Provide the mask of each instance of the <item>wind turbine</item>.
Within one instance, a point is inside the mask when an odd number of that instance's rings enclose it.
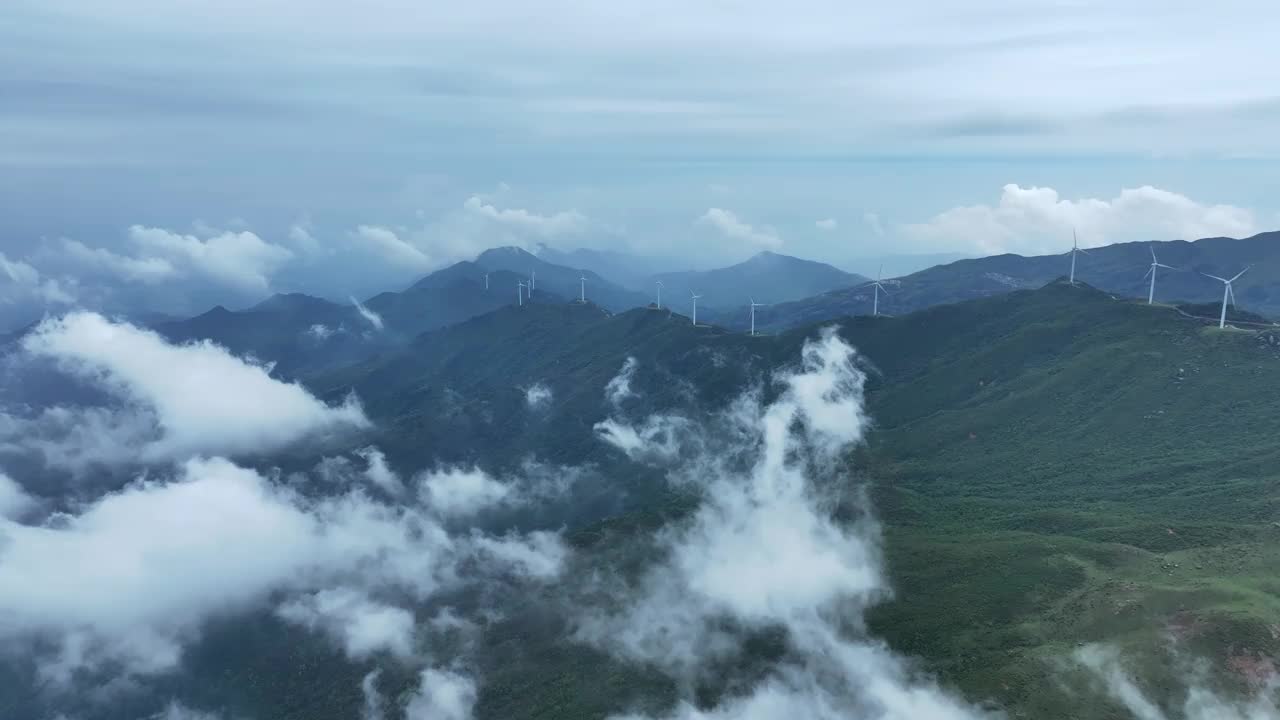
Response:
[[[696,320],[697,300],[703,296],[695,294],[691,290],[692,308],[692,323],[695,327],[697,325]]]
[[[1158,262],[1153,245],[1150,249],[1152,258],[1152,262],[1147,273],[1150,277],[1150,283],[1148,305],[1153,304],[1154,291],[1156,279],[1157,268],[1178,269]]]
[[[756,307],[764,306],[766,304],[756,303],[753,298],[749,298],[750,302],[750,311],[751,325],[750,336],[756,336],[755,325],[755,311]]]
[[[489,274],[487,271],[484,275],[485,289],[487,292],[489,289]]]
[[[1073,227],[1073,246],[1071,250],[1071,263],[1069,281],[1071,285],[1075,284],[1074,278],[1076,265],[1076,253],[1082,253],[1089,254],[1088,252],[1078,247],[1076,231]]]
[[[580,274],[580,301],[585,305],[585,281],[586,279],[584,274]]]
[[[536,269],[531,271],[531,277],[530,282],[528,286],[530,293],[530,297],[533,290],[536,289]]]
[[[657,297],[656,309],[661,310],[661,290],[664,284],[661,280],[655,281]]]
[[[1228,300],[1235,306],[1232,283],[1248,271],[1251,266],[1247,266],[1245,269],[1230,279],[1227,279],[1205,273],[1201,273],[1208,277],[1218,280],[1224,283],[1224,293],[1221,311],[1219,329],[1225,328],[1225,318]]]
[[[882,291],[889,295],[887,290],[882,283],[883,266],[881,264],[878,274],[877,279],[870,284],[874,287],[873,310],[873,317],[878,315],[878,303],[879,293]]]
[[[523,305],[524,294],[523,291],[526,285],[523,281],[518,281],[518,302],[519,306]]]

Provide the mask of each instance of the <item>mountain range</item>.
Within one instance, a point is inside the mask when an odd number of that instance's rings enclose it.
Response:
[[[1171,628],[1228,683],[1250,658],[1280,656],[1267,584],[1278,568],[1272,519],[1280,506],[1270,416],[1280,401],[1280,335],[1268,329],[1219,331],[1173,307],[1148,305],[1091,287],[1082,261],[1080,283],[1056,281],[888,317],[834,319],[837,334],[855,346],[867,376],[867,411],[876,421],[868,439],[820,489],[834,497],[865,485],[885,534],[886,568],[895,592],[870,612],[868,629],[970,698],[995,701],[1017,718],[1121,717],[1111,700],[1082,693],[1061,676],[1061,659],[1083,643],[1114,640],[1140,659],[1134,671],[1150,687],[1171,688],[1180,682],[1167,640]],[[690,514],[699,500],[599,440],[597,426],[619,411],[605,397],[630,362],[627,408],[634,415],[699,417],[724,408],[745,392],[776,396],[769,372],[794,365],[804,343],[821,332],[814,324],[760,337],[692,324],[680,313],[641,307],[618,312],[540,291],[522,308],[510,297],[437,318],[422,310],[460,294],[487,302],[498,281],[512,286],[523,274],[489,268],[490,292],[483,291],[485,265],[464,263],[363,304],[400,337],[384,342],[360,309],[299,295],[278,296],[240,313],[220,309],[162,330],[175,340],[212,336],[283,367],[319,397],[335,403],[355,392],[372,422],[356,443],[382,448],[392,469],[482,463],[494,473],[538,463],[583,469],[570,501],[487,519],[497,527],[561,527],[576,556],[573,573],[588,577],[633,573],[653,558],[647,538]],[[476,718],[598,718],[671,704],[683,679],[573,643],[562,588],[496,599],[495,619],[467,641],[483,678],[475,708]],[[362,713],[361,683],[371,664],[346,659],[332,644],[271,614],[246,612],[220,616],[187,651],[181,672],[156,680],[157,697],[182,697],[230,716],[347,720]],[[29,690],[31,678],[0,663],[0,716],[46,717],[45,696]],[[759,632],[736,662],[753,674],[786,655],[786,640],[767,629],[728,627],[725,632]],[[316,325],[349,330],[311,348],[272,336],[282,327],[304,333]],[[123,720],[144,715],[148,695],[132,691],[99,717]],[[301,451],[264,460],[284,473],[310,468],[319,458]],[[391,668],[380,681],[390,697],[405,696],[418,678]],[[709,704],[736,687],[705,677],[696,690]],[[459,595],[445,599],[460,611],[478,600]]]
[[[1267,316],[1280,316],[1280,232],[1268,232],[1244,239],[1210,238],[1193,241],[1144,242],[1124,243],[1089,249],[1077,256],[1076,278],[1108,292],[1128,297],[1147,298],[1149,285],[1144,275],[1150,266],[1153,250],[1161,263],[1173,266],[1178,270],[1158,269],[1155,301],[1205,303],[1222,300],[1222,283],[1206,277],[1205,273],[1229,278],[1246,268],[1250,269],[1235,285],[1236,300],[1242,307]],[[901,314],[937,305],[1038,287],[1070,273],[1070,253],[1030,257],[1009,254],[956,261],[893,279],[881,296],[880,311],[886,314]],[[774,331],[854,314],[870,314],[873,297],[870,287],[849,287],[761,310],[758,322]],[[734,327],[743,327],[747,315],[741,309],[732,315]]]
[[[867,282],[867,278],[840,270],[830,265],[766,251],[757,254],[743,262],[723,268],[705,271],[669,272],[653,276],[652,281],[663,283],[663,290],[673,303],[685,304],[693,292],[701,295],[700,304],[708,308],[733,307],[751,301],[771,304],[795,300],[842,288],[854,287]]]

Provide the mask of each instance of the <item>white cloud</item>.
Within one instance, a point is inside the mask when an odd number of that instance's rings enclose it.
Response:
[[[551,388],[543,383],[536,383],[525,390],[525,397],[527,406],[532,409],[540,409],[544,408],[551,402],[553,395]]]
[[[694,453],[671,470],[671,482],[701,490],[702,504],[691,519],[660,532],[656,539],[666,559],[655,564],[640,581],[604,581],[624,610],[584,610],[577,636],[625,659],[656,664],[677,678],[690,678],[710,669],[722,672],[743,649],[731,625],[786,628],[788,656],[744,693],[723,698],[715,707],[700,709],[689,696],[667,717],[676,720],[789,717],[840,720],[854,715],[892,720],[973,720],[984,715],[917,676],[881,643],[846,631],[859,622],[858,613],[887,593],[879,560],[877,528],[867,512],[849,522],[837,522],[821,498],[817,478],[839,472],[839,459],[850,444],[860,442],[868,425],[862,404],[865,375],[856,367],[854,351],[831,331],[804,346],[800,370],[776,376],[782,395],[766,406],[751,392],[705,426],[688,429],[705,436]],[[865,500],[846,488],[854,500]]]
[[[620,419],[611,417],[596,423],[593,428],[599,438],[621,450],[634,460],[653,462],[668,462],[678,457],[684,443],[693,433],[693,425],[687,418],[671,415],[655,415],[647,418],[637,427]]]
[[[537,531],[520,538],[510,535],[498,538],[474,534],[471,539],[473,548],[476,554],[489,560],[495,560],[515,573],[523,577],[548,580],[557,576],[567,556],[567,550],[556,533]]]
[[[199,274],[229,286],[248,292],[263,293],[269,289],[271,275],[294,256],[287,248],[266,242],[254,233],[225,231],[203,240],[195,235],[185,235],[162,229],[134,225],[129,228],[130,241],[143,253],[143,259],[133,261],[135,265],[150,262],[148,258],[161,258],[186,271]]]
[[[312,630],[320,630],[326,632],[339,641],[348,657],[358,660],[365,659],[376,653],[387,652],[402,658],[410,658],[413,654],[414,615],[408,610],[372,600],[362,591],[343,587],[323,590],[292,599],[278,607],[277,613],[281,618]]]
[[[304,255],[310,257],[317,257],[332,252],[327,250],[312,233],[309,221],[303,220],[291,225],[288,232],[288,237],[291,243]]]
[[[161,257],[146,257],[138,258],[122,255],[103,248],[92,248],[77,240],[63,239],[61,243],[64,256],[80,266],[82,271],[92,273],[104,271],[125,281],[152,284],[170,280],[180,275],[181,271],[168,259]]]
[[[363,679],[361,685],[363,704],[360,720],[385,720],[385,714],[382,708],[383,700],[381,695],[377,688],[377,682],[381,675],[381,668],[368,672]]]
[[[608,382],[605,388],[606,401],[615,409],[619,408],[624,400],[637,396],[631,387],[631,382],[638,367],[638,360],[634,357],[628,357],[617,375]]]
[[[0,471],[0,519],[17,520],[36,507],[36,501],[28,495],[18,483]]]
[[[400,478],[387,464],[385,454],[375,447],[368,447],[355,451],[357,455],[366,461],[367,465],[364,475],[371,483],[392,495],[398,495],[403,491],[404,487]]]
[[[421,474],[417,481],[425,503],[434,512],[445,517],[457,517],[470,515],[503,502],[512,496],[511,487],[495,480],[478,468],[465,469],[459,468],[450,468]]]
[[[1075,651],[1073,658],[1092,673],[1107,694],[1126,708],[1136,720],[1170,720],[1170,716],[1148,697],[1125,669],[1117,649],[1109,646],[1089,645]],[[1280,710],[1271,696],[1276,678],[1272,677],[1264,688],[1252,698],[1241,701],[1232,701],[1218,695],[1196,678],[1189,678],[1181,716],[1185,720],[1280,720]]]
[[[394,231],[386,227],[361,225],[352,234],[358,245],[371,251],[390,264],[417,272],[430,270],[439,265],[440,261],[434,259],[410,241],[403,239]]]
[[[184,644],[197,635],[203,622],[212,616],[249,608],[285,592],[279,611],[287,620],[326,631],[354,657],[384,651],[406,656],[412,653],[412,621],[408,612],[376,599],[381,592],[423,600],[442,588],[499,576],[523,580],[555,578],[567,552],[553,532],[492,538],[476,532],[453,538],[430,511],[417,504],[382,504],[358,489],[315,501],[222,459],[188,461],[174,480],[138,482],[44,526],[27,526],[0,519],[0,646],[18,649],[24,640],[41,639],[59,649],[53,657],[41,657],[45,674],[51,682],[65,682],[77,669],[107,661],[122,662],[127,672],[144,674],[170,670],[179,662]],[[465,561],[467,575],[457,572]]]
[[[64,655],[74,651],[80,662],[69,662],[72,669],[93,654],[116,658],[143,672],[170,668],[178,661],[180,640],[194,632],[202,616],[242,605],[317,560],[316,523],[298,511],[289,498],[273,489],[255,473],[235,467],[224,461],[193,461],[186,464],[180,481],[165,485],[139,484],[108,496],[55,527],[33,527],[0,521],[0,611],[7,619],[0,631],[11,642],[25,632],[50,633],[59,639]],[[79,591],[93,586],[93,594]]]
[[[1062,199],[1056,190],[1046,187],[1026,187],[1010,184],[1005,186],[997,206],[979,205],[957,207],[941,213],[926,223],[906,225],[901,229],[906,237],[939,250],[974,250],[985,253],[1017,252],[1027,254],[1058,252],[1070,247],[1072,229],[1076,229],[1082,246],[1094,246],[1123,241],[1190,239],[1213,236],[1245,237],[1257,231],[1253,213],[1246,209],[1229,205],[1206,205],[1180,194],[1148,186],[1124,189],[1111,200],[1088,198],[1076,200]]]
[[[429,668],[422,671],[419,680],[419,687],[411,696],[408,704],[405,709],[405,720],[470,720],[477,697],[477,689],[473,679],[455,671]]]
[[[37,269],[28,263],[20,260],[10,260],[4,253],[0,251],[0,280],[8,280],[0,283],[0,304],[17,304],[31,302],[42,304],[63,305],[74,303],[75,298],[64,282],[43,277]]]
[[[154,412],[147,410],[56,406],[44,409],[32,417],[21,417],[0,413],[0,453],[19,456],[34,454],[48,467],[68,470],[79,477],[97,466],[111,466],[135,463],[140,460],[140,448],[156,440],[159,430]]]
[[[349,297],[351,301],[359,314],[375,328],[380,331],[384,329],[384,320],[379,314],[369,309],[353,297]]]
[[[719,208],[710,208],[698,219],[698,223],[711,225],[728,238],[743,241],[751,245],[765,247],[776,247],[781,245],[782,241],[773,230],[766,228],[756,228],[740,219],[732,212]]]
[[[314,324],[305,332],[308,336],[318,341],[325,341],[335,333],[335,329],[323,324]]]
[[[464,208],[467,212],[493,221],[513,230],[533,234],[544,238],[585,232],[588,222],[585,216],[574,210],[558,212],[551,215],[540,215],[524,209],[500,209],[476,196],[472,196],[465,201]]]
[[[829,231],[835,230],[838,226],[838,221],[833,218],[819,219],[815,222],[815,226],[820,230]]]
[[[161,434],[140,451],[143,459],[181,457],[193,453],[250,453],[276,449],[312,434],[366,427],[369,423],[354,397],[342,406],[326,406],[300,386],[272,379],[266,369],[231,355],[227,350],[208,342],[174,346],[156,334],[125,323],[114,323],[97,314],[78,312],[44,322],[22,342],[25,350],[35,356],[52,358],[67,370],[98,385],[153,416]],[[124,423],[132,428],[139,424],[135,419]]]

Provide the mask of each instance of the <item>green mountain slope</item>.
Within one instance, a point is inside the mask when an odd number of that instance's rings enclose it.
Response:
[[[884,552],[895,595],[871,614],[870,630],[975,700],[992,699],[1016,717],[1044,719],[1127,717],[1095,694],[1077,694],[1064,660],[1081,643],[1107,640],[1131,652],[1140,682],[1162,701],[1177,699],[1178,669],[1169,654],[1171,632],[1184,652],[1207,660],[1214,683],[1232,693],[1248,689],[1239,668],[1280,654],[1280,606],[1273,580],[1280,568],[1280,450],[1272,439],[1280,396],[1280,334],[1267,329],[1219,331],[1169,308],[1119,300],[1085,285],[1055,284],[888,318],[851,317],[837,321],[839,332],[857,347],[870,374],[868,405],[877,427],[851,459],[852,474],[827,478],[837,488],[866,478],[885,534]],[[691,501],[592,437],[591,425],[612,413],[603,390],[629,356],[638,359],[631,410],[643,414],[677,407],[690,414],[724,405],[783,363],[793,362],[813,327],[763,338],[698,326],[668,312],[636,309],[614,316],[591,304],[539,303],[505,308],[418,337],[409,345],[348,367],[307,376],[312,389],[335,399],[355,388],[377,426],[366,439],[386,450],[393,466],[410,471],[441,460],[513,467],[531,454],[548,462],[595,467],[598,473],[575,507],[528,520],[563,526],[577,552],[574,573],[632,569],[645,558],[632,544],[689,509]],[[553,588],[544,595],[509,598],[503,617],[478,638],[479,718],[596,718],[671,701],[678,679],[614,660],[565,640],[569,624]],[[261,617],[221,621],[191,653],[190,674],[165,689],[239,716],[332,719],[358,717],[364,664],[349,663],[315,637]],[[384,685],[391,696],[412,686],[413,675],[389,673]],[[551,402],[531,407],[525,391],[536,383],[551,389]],[[762,640],[751,660],[765,664],[780,650]]]
[[[1084,285],[1055,285],[932,309],[896,318],[854,318],[839,322],[840,332],[858,347],[873,373],[868,400],[877,428],[855,462],[872,481],[896,597],[873,613],[872,629],[977,699],[988,698],[1036,718],[1072,717],[1080,702],[1061,695],[1059,665],[1080,642],[1109,641],[1137,653],[1145,679],[1174,687],[1165,647],[1170,627],[1230,681],[1239,658],[1280,652],[1268,628],[1280,618],[1269,580],[1280,567],[1280,531],[1271,524],[1280,509],[1280,454],[1271,438],[1280,397],[1280,333],[1215,329],[1168,308],[1117,299]],[[793,359],[809,329],[765,339],[672,323],[664,312],[636,311],[611,318],[589,308],[548,307],[539,316],[518,318],[509,310],[422,338],[417,359],[385,361],[356,385],[378,414],[397,414],[405,436],[435,451],[469,436],[516,456],[536,450],[559,462],[608,462],[608,452],[584,439],[591,424],[608,413],[600,400],[603,385],[629,353],[663,369],[637,381],[654,409],[680,403],[674,377],[698,388],[697,403],[724,403],[762,371]],[[456,437],[438,437],[441,418],[421,415],[443,398],[445,377],[452,391],[496,399],[494,428],[467,427]],[[564,405],[541,420],[524,413],[520,383],[547,382]],[[622,517],[645,518],[670,501],[655,481]],[[538,717],[536,697],[501,706],[510,717]],[[419,372],[435,378],[411,397],[395,380]],[[512,682],[538,684],[539,669],[494,669]],[[531,649],[567,663],[578,650]]]
[[[1211,238],[1188,242],[1125,243],[1092,249],[1077,257],[1076,278],[1108,292],[1128,297],[1147,298],[1149,286],[1143,276],[1150,264],[1152,247],[1162,263],[1180,268],[1176,271],[1161,269],[1157,280],[1156,301],[1220,302],[1223,286],[1199,273],[1231,277],[1247,266],[1254,266],[1236,283],[1236,297],[1241,306],[1268,316],[1280,315],[1280,232],[1271,232],[1245,239]],[[1037,256],[1000,255],[937,266],[896,279],[879,303],[881,312],[898,315],[932,306],[1038,287],[1069,273],[1071,259],[1066,255]],[[848,288],[761,310],[761,322],[771,329],[784,329],[856,314],[871,314],[872,300],[871,288]],[[741,326],[743,313],[734,314],[734,326]]]

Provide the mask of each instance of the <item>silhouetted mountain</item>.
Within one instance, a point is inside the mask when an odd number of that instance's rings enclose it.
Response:
[[[765,251],[735,265],[707,271],[670,272],[657,275],[651,279],[663,281],[663,295],[679,308],[688,303],[692,291],[703,296],[699,303],[700,307],[715,308],[732,307],[749,302],[749,297],[760,303],[776,303],[803,298],[836,289],[859,285],[867,281],[865,277],[842,271],[830,265]]]
[[[604,278],[591,270],[569,267],[548,262],[522,249],[514,247],[501,247],[485,251],[476,258],[475,264],[489,271],[504,270],[518,274],[526,281],[534,279],[536,292],[547,291],[566,298],[575,299],[581,295],[580,278],[586,276],[586,298],[614,312],[646,305],[650,300],[646,295],[627,289]],[[509,283],[510,292],[515,293],[515,281]]]
[[[651,293],[653,288],[651,276],[677,266],[677,262],[671,258],[654,257],[610,250],[601,250],[580,248],[567,251],[559,250],[542,245],[533,253],[539,258],[554,264],[591,271],[612,282],[643,294]]]
[[[1200,273],[1230,277],[1251,264],[1252,268],[1235,284],[1236,298],[1241,307],[1268,316],[1280,315],[1280,232],[1271,232],[1244,239],[1214,238],[1186,241],[1124,243],[1091,249],[1077,256],[1076,279],[1117,295],[1146,298],[1150,282],[1143,277],[1151,262],[1152,248],[1162,263],[1180,268],[1176,270],[1159,269],[1156,288],[1156,302],[1210,303],[1221,300],[1222,284]],[[1070,272],[1069,254],[1029,257],[1007,254],[983,258],[963,260],[904,276],[886,285],[889,295],[881,295],[880,312],[899,315],[932,306],[1005,293],[1015,290],[1036,288]],[[866,287],[839,290],[762,310],[759,322],[775,330],[852,315],[872,313],[872,288]],[[733,313],[734,327],[742,327],[744,313]]]

